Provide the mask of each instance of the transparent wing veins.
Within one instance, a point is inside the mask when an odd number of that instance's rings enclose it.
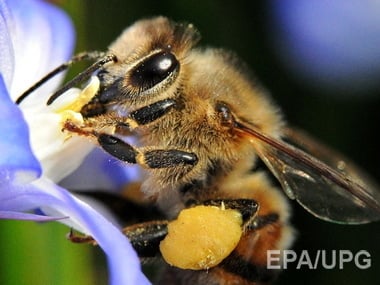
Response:
[[[240,132],[244,136],[248,136],[260,157],[280,182],[287,195],[292,199],[296,199],[303,207],[314,215],[324,220],[341,223],[359,224],[379,220],[380,218],[380,194],[371,181],[367,186],[366,177],[361,177],[361,173],[355,173],[355,167],[348,173],[340,172],[332,167],[301,150],[283,141],[268,136],[257,130],[253,127],[249,127],[242,123],[236,121],[236,130]]]

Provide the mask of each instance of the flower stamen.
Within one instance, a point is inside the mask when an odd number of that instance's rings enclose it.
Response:
[[[84,88],[79,93],[75,92],[72,96],[69,95],[73,93],[71,90],[78,90],[76,89],[72,89],[67,91],[67,96],[60,97],[55,103],[52,107],[54,108],[56,113],[62,117],[62,124],[64,125],[68,120],[78,125],[83,124],[84,120],[82,115],[80,112],[84,105],[90,102],[91,99],[95,96],[98,91],[100,86],[100,82],[98,76],[92,76],[88,85]]]

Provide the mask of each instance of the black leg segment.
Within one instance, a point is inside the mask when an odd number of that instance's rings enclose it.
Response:
[[[169,221],[164,220],[162,221],[155,221],[147,222],[130,226],[123,229],[123,233],[127,236],[133,247],[136,251],[139,257],[152,257],[156,256],[160,253],[159,249],[159,245],[161,241],[165,238],[168,232],[167,226]]]
[[[212,200],[208,200],[202,203],[204,205],[216,206],[220,207],[223,204],[226,209],[232,209],[237,210],[241,213],[244,225],[249,225],[256,217],[259,207],[258,203],[254,200],[250,199],[216,199]]]
[[[129,163],[138,164],[151,168],[167,168],[188,165],[192,166],[196,164],[198,160],[197,156],[193,153],[173,149],[165,150],[161,149],[155,150],[149,150],[141,152],[137,149],[120,139],[114,136],[106,134],[98,134],[98,141],[101,147],[107,152],[113,156],[121,160]]]
[[[167,100],[163,100],[159,101],[147,106],[134,111],[130,114],[130,117],[139,125],[144,125],[152,122],[163,116],[169,112],[176,104],[175,100],[171,99],[165,99]]]
[[[198,160],[195,154],[178,150],[154,150],[144,153],[145,163],[151,168],[165,168],[183,165],[195,165]]]
[[[99,134],[98,139],[98,141],[101,147],[107,152],[116,158],[120,159],[120,160],[135,164],[137,162],[136,158],[138,154],[137,150],[127,143],[118,138],[115,137],[107,134]]]
[[[121,231],[126,235],[139,256],[140,257],[152,257],[156,256],[160,254],[159,247],[160,242],[165,238],[168,232],[167,226],[169,222],[166,219],[161,221],[152,221],[141,223],[126,227]],[[90,244],[97,245],[97,242],[90,236],[83,236],[76,234],[71,230],[67,237],[71,242],[76,243],[85,243]]]

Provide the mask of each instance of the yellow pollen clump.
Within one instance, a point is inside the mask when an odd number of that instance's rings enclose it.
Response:
[[[200,270],[210,268],[216,266],[230,254],[236,247],[242,235],[242,218],[239,211],[230,209],[224,209],[223,204],[221,208],[214,206],[204,206],[203,205],[182,210],[177,219],[169,223],[168,228],[168,234],[164,240],[160,243],[160,250],[164,260],[169,264],[184,269]]]
[[[63,123],[69,120],[75,123],[79,124],[83,123],[83,118],[80,112],[83,106],[89,102],[96,94],[99,90],[100,84],[99,78],[96,76],[92,76],[88,85],[75,96],[75,98],[70,98],[62,102],[58,102],[55,108],[57,113],[61,115]],[[60,98],[56,100],[57,102]]]

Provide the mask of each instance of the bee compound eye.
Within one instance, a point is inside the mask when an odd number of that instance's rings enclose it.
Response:
[[[148,90],[166,79],[174,74],[178,70],[179,66],[179,62],[173,54],[169,52],[161,52],[154,54],[143,61],[132,70],[130,76],[130,83],[135,87],[142,91]]]

